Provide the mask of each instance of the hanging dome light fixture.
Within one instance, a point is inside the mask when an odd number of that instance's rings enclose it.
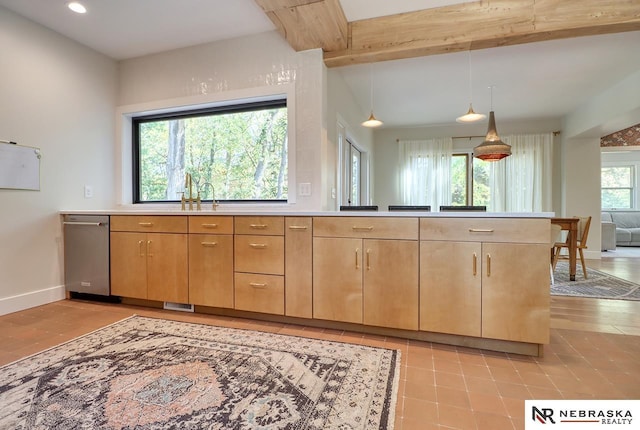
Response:
[[[373,66],[371,66],[370,73],[370,98],[371,110],[369,118],[365,121],[360,124],[366,127],[373,128],[381,126],[383,122],[379,120],[374,116],[373,109]]]
[[[493,98],[492,96],[493,86],[490,87],[491,93],[491,110],[489,116],[489,121],[488,130],[484,142],[473,149],[473,156],[485,161],[497,161],[510,155],[511,155],[511,146],[502,141],[498,135],[495,123],[495,117],[493,109]]]
[[[468,52],[468,62],[469,84],[469,98],[470,100],[469,109],[467,113],[457,118],[456,117],[456,122],[463,123],[477,122],[486,118],[486,114],[477,113],[473,110],[472,103],[472,84],[471,61],[471,49]]]

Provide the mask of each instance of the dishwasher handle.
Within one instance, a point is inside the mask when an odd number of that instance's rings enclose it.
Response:
[[[101,222],[90,222],[68,221],[64,221],[63,224],[65,225],[69,225],[88,226],[101,226],[105,224]]]

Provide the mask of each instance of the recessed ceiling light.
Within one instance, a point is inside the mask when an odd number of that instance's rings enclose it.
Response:
[[[69,2],[67,5],[69,9],[76,13],[83,14],[87,12],[87,10],[85,6],[79,2],[73,1],[74,2]]]

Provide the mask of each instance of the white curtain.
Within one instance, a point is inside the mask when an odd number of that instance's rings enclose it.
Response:
[[[552,193],[551,188],[553,138],[552,133],[502,136],[502,140],[512,146],[512,155],[490,165],[490,201],[488,209],[493,212],[539,212],[551,210]]]
[[[431,205],[433,209],[437,209],[441,205],[450,205],[451,199],[451,161],[453,149],[453,142],[451,138],[436,138],[424,140],[413,140],[399,141],[399,164],[401,168],[400,187],[404,205]]]

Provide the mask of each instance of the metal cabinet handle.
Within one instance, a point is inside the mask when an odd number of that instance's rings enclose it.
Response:
[[[370,262],[370,249],[367,249],[366,254],[366,258],[367,270],[369,270],[371,269]]]
[[[260,283],[250,282],[249,285],[254,288],[266,288],[267,286],[267,284],[265,283]]]
[[[153,257],[152,248],[152,241],[150,240],[148,241],[147,242],[147,253],[148,257]]]
[[[267,246],[266,244],[258,243],[251,243],[248,245],[252,248],[257,249],[263,249],[267,248]]]
[[[144,227],[148,227],[153,226],[153,222],[139,222],[138,225]]]
[[[143,246],[145,242],[143,240],[139,240],[141,241],[138,241],[139,249],[139,255],[140,257],[144,257],[145,255],[144,251],[144,247]]]
[[[250,224],[250,228],[255,229],[266,229],[267,227],[267,225],[265,224]]]
[[[306,226],[292,225],[288,227],[290,228],[288,229],[293,230],[307,230],[308,227]]]
[[[477,272],[477,254],[475,253],[473,253],[473,276],[476,276]]]
[[[469,228],[468,231],[472,233],[490,233],[494,232],[494,229],[481,229]]]
[[[372,226],[362,227],[364,226],[353,226],[352,229],[354,231],[373,231],[374,227]]]
[[[355,253],[355,268],[358,269],[360,268],[359,263],[359,257],[358,259],[359,250],[360,249],[356,248]]]
[[[491,255],[489,254],[487,254],[487,277],[490,277],[491,275]]]
[[[201,242],[201,245],[205,247],[213,247],[217,246],[217,242]]]
[[[218,227],[218,224],[214,223],[204,223],[200,225],[205,228],[211,228],[213,229]]]
[[[69,225],[88,226],[101,226],[104,224],[101,222],[78,222],[68,221],[64,221],[63,224],[65,225]]]

